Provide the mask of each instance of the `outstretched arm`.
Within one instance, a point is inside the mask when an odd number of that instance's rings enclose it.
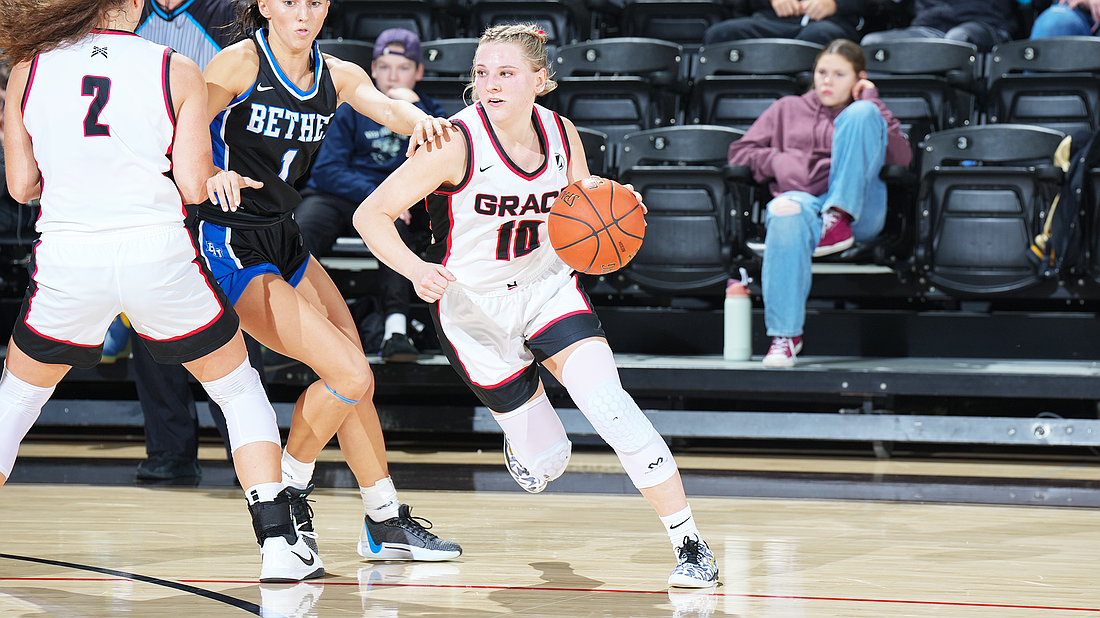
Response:
[[[410,102],[391,98],[380,92],[363,69],[356,64],[326,55],[326,60],[341,103],[347,102],[358,112],[373,119],[393,131],[411,137],[406,155],[410,157],[415,149],[426,142],[440,147],[451,124],[446,119],[429,116]]]

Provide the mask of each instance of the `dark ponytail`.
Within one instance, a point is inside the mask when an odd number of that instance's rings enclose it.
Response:
[[[234,33],[236,37],[250,37],[259,29],[267,26],[267,19],[261,14],[257,0],[234,0],[236,11],[236,18],[235,23],[236,29]]]

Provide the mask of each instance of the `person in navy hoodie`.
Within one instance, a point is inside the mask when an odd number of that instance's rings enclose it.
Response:
[[[358,236],[352,226],[352,216],[356,208],[387,177],[405,161],[408,137],[398,134],[348,106],[342,106],[336,113],[315,163],[301,203],[294,214],[308,249],[315,255],[326,255],[339,236]],[[445,117],[444,108],[437,101],[416,94],[414,88],[423,76],[424,68],[421,62],[421,42],[416,34],[406,29],[392,28],[381,33],[375,43],[370,73],[378,89],[389,97],[408,101],[432,116]],[[412,287],[408,280],[380,262],[378,277],[385,323],[381,354],[387,362],[415,362],[420,354],[406,333]],[[427,214],[421,204],[404,212],[394,224],[406,245],[415,249],[419,230],[429,230]]]

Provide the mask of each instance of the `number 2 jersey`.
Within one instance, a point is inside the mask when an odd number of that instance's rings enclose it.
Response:
[[[236,98],[212,121],[211,128],[215,166],[264,182],[261,189],[242,188],[241,205],[236,213],[225,213],[207,203],[200,211],[201,217],[217,224],[232,226],[250,218],[277,218],[292,211],[302,199],[293,184],[308,172],[312,161],[321,144],[338,102],[336,90],[318,46],[314,41],[312,56],[314,80],[309,90],[300,90],[281,70],[266,40],[267,29],[259,29],[253,36],[259,58],[259,68],[256,81],[248,90]]]
[[[181,225],[184,217],[181,197],[174,183],[165,174],[171,169],[170,156],[176,122],[169,78],[171,50],[124,31],[95,31],[79,41],[37,56],[32,62],[21,109],[42,178],[41,214],[35,226],[39,232],[98,232],[173,224]]]
[[[545,159],[538,168],[528,172],[515,165],[502,148],[480,103],[475,103],[454,115],[450,120],[465,136],[468,148],[467,165],[463,180],[457,187],[437,190],[427,198],[427,208],[432,220],[433,242],[426,254],[431,261],[442,264],[455,275],[457,285],[480,291],[505,290],[540,274],[553,263],[560,261],[549,242],[547,228],[550,208],[560,191],[567,185],[571,154],[565,127],[557,114],[536,104],[531,117]]]

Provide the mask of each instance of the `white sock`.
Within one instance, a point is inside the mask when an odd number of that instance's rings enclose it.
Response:
[[[305,489],[311,481],[315,466],[315,462],[304,463],[299,461],[292,456],[284,449],[281,460],[282,476],[284,485],[290,486],[300,489]]]
[[[370,487],[359,487],[366,513],[373,521],[377,523],[396,517],[399,511],[400,504],[395,487],[390,477],[385,477]]]
[[[697,541],[701,539],[699,532],[692,516],[690,506],[676,513],[666,516],[660,518],[665,527],[674,549],[680,548],[684,543],[685,537],[692,538]]]
[[[284,489],[282,483],[274,482],[269,483],[261,483],[253,486],[245,490],[246,499],[250,506],[259,502],[269,502],[274,501],[275,497]]]
[[[407,335],[407,319],[405,315],[400,313],[392,313],[387,316],[385,320],[385,329],[383,341],[387,340],[394,334]]]

